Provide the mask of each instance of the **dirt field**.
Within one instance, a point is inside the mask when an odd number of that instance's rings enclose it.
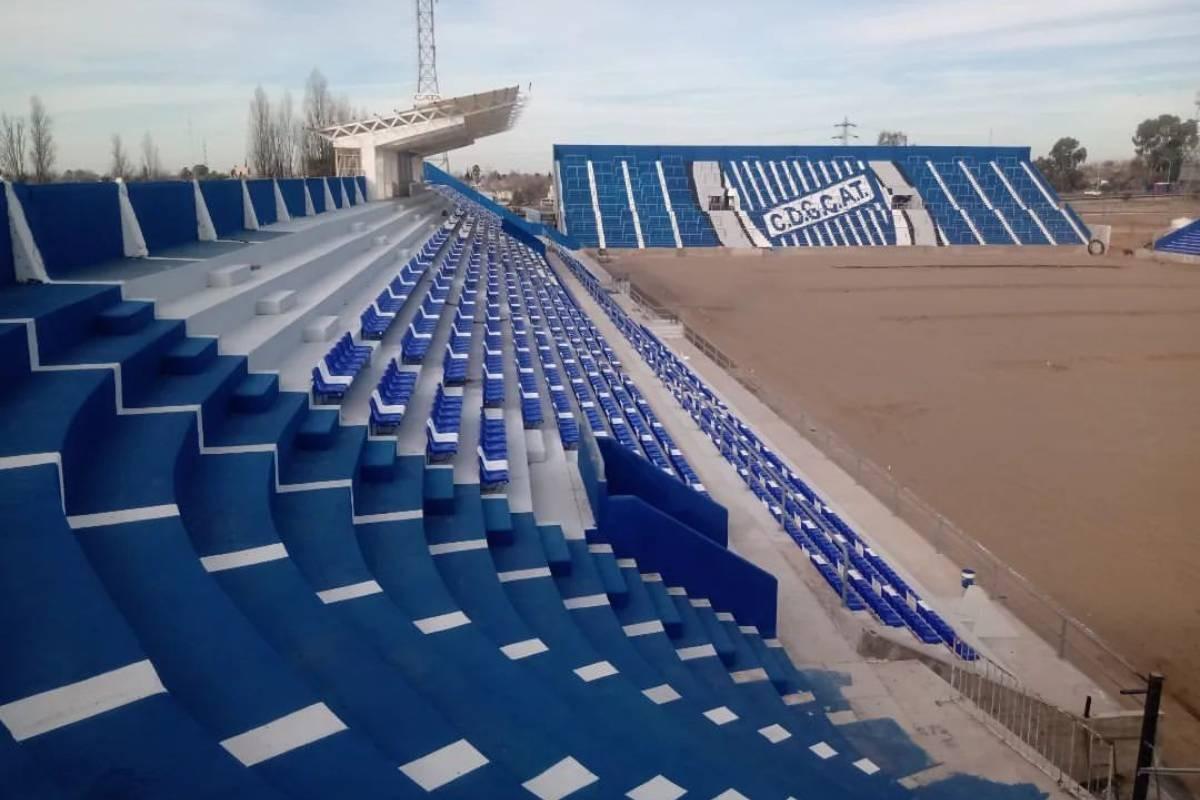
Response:
[[[722,250],[617,255],[607,267],[677,314],[735,361],[758,384],[766,400],[795,425],[802,410],[838,434],[1052,596],[1143,669],[1163,670],[1174,697],[1196,712],[1200,706],[1200,269],[1130,259],[981,248],[970,254],[864,249],[808,254],[734,255]]]
[[[1097,198],[1078,197],[1068,200],[1087,225],[1108,224],[1113,226],[1110,252],[1119,254],[1126,250],[1135,250],[1146,245],[1167,230],[1172,220],[1179,217],[1200,218],[1200,199],[1193,197],[1140,197],[1127,200],[1108,196]]]

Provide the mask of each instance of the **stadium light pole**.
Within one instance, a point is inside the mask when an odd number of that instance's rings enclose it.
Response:
[[[1121,690],[1122,695],[1145,695],[1144,708],[1132,795],[1132,800],[1147,800],[1150,776],[1154,770],[1152,766],[1156,744],[1158,720],[1160,710],[1162,689],[1165,678],[1160,672],[1150,672],[1146,679],[1147,685],[1145,689]]]

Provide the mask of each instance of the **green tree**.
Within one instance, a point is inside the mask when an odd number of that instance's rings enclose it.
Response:
[[[1074,137],[1062,137],[1053,146],[1047,156],[1037,158],[1035,164],[1058,191],[1073,191],[1082,187],[1086,181],[1081,167],[1087,159],[1087,151]]]
[[[1185,121],[1174,115],[1164,114],[1156,118],[1147,119],[1139,124],[1132,139],[1137,155],[1145,161],[1151,173],[1152,179],[1173,182],[1177,180],[1186,156],[1197,147],[1198,132],[1196,119]]]

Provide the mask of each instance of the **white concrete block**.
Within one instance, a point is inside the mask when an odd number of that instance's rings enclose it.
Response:
[[[297,302],[296,292],[289,290],[280,290],[269,294],[259,299],[256,304],[256,315],[274,315],[283,313],[294,308]]]
[[[338,316],[321,316],[311,321],[303,330],[303,341],[308,342],[318,342],[329,341],[335,333],[337,329]]]
[[[208,273],[207,283],[209,287],[227,287],[239,285],[249,280],[251,276],[252,268],[250,264],[243,263],[228,265],[212,270]]]

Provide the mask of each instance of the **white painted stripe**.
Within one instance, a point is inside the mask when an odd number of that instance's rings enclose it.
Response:
[[[791,733],[779,724],[772,724],[759,729],[758,732],[772,744],[777,744],[791,737]]]
[[[431,555],[439,555],[462,552],[487,549],[488,545],[486,538],[467,540],[430,545],[428,549]]]
[[[509,582],[548,577],[552,576],[549,567],[538,567],[532,568],[499,572],[497,575],[500,582],[504,583]]]
[[[700,645],[676,649],[677,654],[681,661],[685,661],[708,657],[714,657],[717,655],[713,645],[709,644]]]
[[[417,620],[413,622],[422,633],[429,634],[441,632],[462,626],[470,623],[470,619],[460,610]]]
[[[566,757],[545,771],[522,784],[523,787],[541,800],[562,800],[577,791],[598,781],[598,777],[591,772],[573,757]]]
[[[332,480],[295,484],[277,484],[276,489],[278,493],[292,493],[344,488],[352,488],[353,482],[349,479]]]
[[[56,452],[45,452],[3,457],[0,457],[0,470],[24,468],[43,465],[61,465],[61,455]]]
[[[662,705],[680,699],[681,695],[668,684],[665,683],[658,686],[643,690],[643,694],[649,699],[657,705]]]
[[[215,555],[202,557],[200,561],[205,570],[211,573],[240,568],[287,558],[288,554],[285,547],[282,542]]]
[[[757,627],[753,625],[739,625],[739,631],[744,634],[753,635],[758,635],[759,631]]]
[[[637,208],[635,201],[629,173],[627,160],[622,160],[621,164],[626,191],[628,204],[634,228],[636,242],[640,249],[644,249],[645,245]]]
[[[511,643],[500,648],[503,654],[512,660],[519,660],[548,651],[548,647],[543,641],[538,638],[530,639]]]
[[[79,681],[0,705],[0,722],[18,742],[37,736],[166,691],[150,661],[144,660]]]
[[[662,582],[663,580],[661,574],[654,572],[652,573],[641,573],[642,580],[647,583]]]
[[[712,799],[714,800],[750,800],[746,796],[733,789],[728,789]]]
[[[609,662],[603,660],[574,669],[575,674],[585,682],[589,683],[613,675],[618,674],[618,670]]]
[[[357,525],[362,524],[372,524],[419,519],[423,518],[423,509],[408,510],[375,514],[353,515],[353,523]]]
[[[766,190],[772,204],[778,203],[777,196],[774,191],[764,169],[763,164],[761,160],[756,160],[754,163],[761,178],[763,186]]]
[[[589,159],[586,164],[590,192],[597,231],[599,247],[603,249],[606,248],[606,241],[598,199],[594,168],[592,163]]]
[[[811,692],[805,691],[784,695],[782,698],[785,704],[790,706],[806,704],[815,700],[815,696]]]
[[[664,200],[665,205],[671,225],[676,248],[683,248],[677,220],[670,198],[661,161],[656,161],[656,165],[660,186]]]
[[[715,616],[718,621],[727,622],[735,622],[735,618],[733,614],[729,612],[716,612]]]
[[[670,586],[666,588],[668,595],[673,596],[686,597],[687,595],[686,588],[677,586],[671,587]]]
[[[564,599],[564,605],[567,609],[574,610],[609,605],[609,600],[606,594],[597,594],[573,597]]]
[[[859,769],[867,775],[873,775],[880,771],[880,768],[873,762],[869,759],[864,757],[852,763],[854,766]]]
[[[323,703],[317,703],[220,742],[222,746],[245,766],[252,766],[342,731],[348,727]]]
[[[358,583],[329,589],[316,593],[323,603],[330,604],[380,593],[384,590],[375,580],[368,580]]]
[[[730,676],[736,684],[742,684],[769,680],[764,668],[751,668],[748,669],[730,672]]]
[[[627,568],[637,568],[637,564],[636,559],[630,558],[623,558],[621,559],[617,559],[617,566],[622,569]]]
[[[81,529],[139,522],[180,516],[178,506],[174,504],[164,504],[160,505],[81,515],[67,516],[67,522],[72,529]]]
[[[644,622],[631,624],[623,626],[623,630],[628,637],[635,637],[664,632],[664,626],[660,620],[656,619]]]
[[[626,793],[626,797],[632,800],[677,800],[686,794],[686,790],[671,781],[662,775],[656,776]]]
[[[595,554],[613,554],[613,549],[611,544],[602,544],[591,544],[587,547],[589,552]]]
[[[696,608],[711,608],[711,601],[706,598],[691,598],[689,601],[692,606]]]
[[[740,717],[727,707],[723,706],[719,706],[703,712],[704,716],[716,725],[721,726],[738,719]]]
[[[763,640],[763,642],[767,647],[780,649],[783,648],[783,644],[779,639],[775,638],[768,638]]]
[[[823,741],[813,744],[809,749],[821,759],[826,760],[837,755],[837,751],[829,745]]]
[[[462,776],[489,763],[488,759],[468,742],[464,738],[401,766],[400,770],[423,789],[429,792],[434,791]]]

